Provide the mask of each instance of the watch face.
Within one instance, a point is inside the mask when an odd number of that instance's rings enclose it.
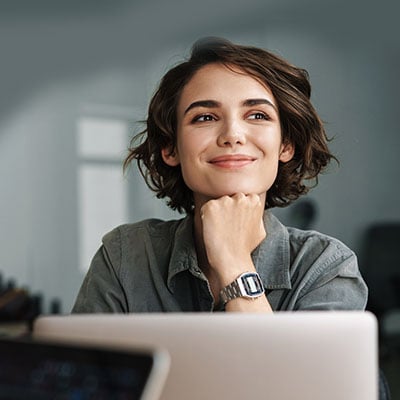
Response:
[[[264,292],[263,284],[262,283],[258,275],[256,274],[249,273],[242,276],[241,279],[244,287],[248,295],[252,296],[260,294]]]

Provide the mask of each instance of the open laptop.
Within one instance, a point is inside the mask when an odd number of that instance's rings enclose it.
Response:
[[[57,399],[70,400],[98,399],[153,400],[158,399],[168,371],[169,361],[169,356],[158,350],[131,349],[122,350],[122,348],[87,345],[69,344],[52,341],[34,341],[26,339],[4,338],[0,340],[0,400],[52,400]]]
[[[161,396],[163,400],[186,400],[222,399],[237,400],[266,398],[276,400],[378,400],[377,324],[374,315],[364,312],[282,312],[268,315],[232,313],[126,314],[99,314],[41,317],[34,324],[34,336],[38,338],[49,337],[100,343],[119,343],[125,345],[158,345],[167,349],[171,357],[171,369]]]

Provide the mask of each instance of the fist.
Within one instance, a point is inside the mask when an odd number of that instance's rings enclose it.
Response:
[[[251,253],[260,243],[266,237],[266,233],[263,222],[264,204],[260,197],[256,194],[252,194],[246,195],[241,192],[232,196],[224,196],[220,198],[211,200],[204,204],[200,210],[200,214],[202,222],[203,238],[209,263],[211,267],[217,271],[230,266],[234,269],[236,265],[243,270],[243,263],[247,263],[251,262]]]

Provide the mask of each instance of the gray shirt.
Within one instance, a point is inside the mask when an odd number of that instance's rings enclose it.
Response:
[[[118,313],[147,312],[213,311],[215,306],[208,281],[198,265],[193,236],[193,218],[188,216],[180,220],[166,221],[151,219],[136,223],[119,226],[104,236],[102,245],[94,257],[80,290],[72,312],[77,313],[109,312]],[[355,254],[340,241],[314,231],[306,231],[285,227],[270,212],[266,211],[264,217],[267,236],[252,254],[254,264],[264,283],[268,300],[273,310],[361,310],[365,308],[367,299],[367,288],[360,274]]]

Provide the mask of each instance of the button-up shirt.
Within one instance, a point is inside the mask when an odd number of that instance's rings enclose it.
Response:
[[[121,225],[104,236],[101,247],[95,255],[80,290],[72,311],[76,313],[111,312],[117,313],[150,312],[213,311],[217,309],[206,277],[198,264],[194,241],[193,217],[187,216],[181,220],[165,221],[151,219],[132,224]],[[367,288],[361,276],[355,254],[339,240],[314,231],[307,231],[286,227],[270,212],[266,210],[264,217],[267,236],[253,252],[252,257],[256,269],[261,276],[269,303],[274,311],[285,310],[364,310],[367,299]]]

